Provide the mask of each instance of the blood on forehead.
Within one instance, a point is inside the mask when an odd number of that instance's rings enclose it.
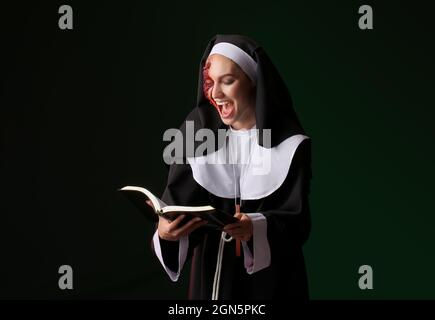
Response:
[[[219,110],[217,105],[211,96],[211,90],[213,86],[213,82],[209,75],[209,72],[211,64],[211,60],[207,58],[207,60],[204,67],[203,68],[203,75],[202,73],[203,79],[203,91],[205,96],[216,109]]]

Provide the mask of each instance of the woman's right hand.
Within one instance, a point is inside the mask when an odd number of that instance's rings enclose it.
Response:
[[[185,216],[186,215],[182,214],[172,221],[168,221],[166,218],[159,217],[158,229],[159,237],[165,240],[172,241],[177,241],[181,238],[188,235],[196,229],[208,222],[197,217],[189,221],[181,227],[179,225]]]
[[[177,241],[181,238],[188,235],[196,229],[206,224],[208,222],[198,217],[192,219],[185,224],[180,227],[179,225],[186,215],[182,214],[172,221],[168,221],[166,218],[159,217],[158,227],[158,231],[159,237],[165,240],[170,241]],[[147,204],[152,207],[152,203],[148,199]]]

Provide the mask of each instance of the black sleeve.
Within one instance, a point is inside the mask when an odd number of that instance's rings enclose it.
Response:
[[[209,201],[208,192],[199,185],[195,181],[189,164],[172,164],[169,169],[167,184],[162,196],[161,199],[169,205],[197,206],[210,205]],[[166,265],[171,271],[178,272],[179,241],[168,241],[160,238],[160,242],[163,259]],[[192,256],[193,250],[203,237],[203,233],[198,230],[196,230],[189,235],[189,246],[187,258],[188,260]]]
[[[207,191],[197,184],[193,177],[191,168],[189,164],[174,164],[170,166],[166,187],[161,198],[166,203],[169,205],[196,206],[209,205],[209,199]]]
[[[161,249],[162,254],[164,262],[167,267],[174,272],[178,272],[178,257],[179,245],[179,241],[168,241],[163,239],[159,237],[159,238]],[[152,248],[154,252],[154,246],[152,241]]]
[[[276,192],[266,199],[263,204],[264,210],[259,211],[266,217],[268,226],[268,237],[272,245],[276,239],[277,241],[292,245],[302,245],[307,241],[311,228],[310,210],[309,205],[310,181],[312,177],[311,164],[311,140],[306,138],[298,147],[293,158],[288,174],[284,182]]]

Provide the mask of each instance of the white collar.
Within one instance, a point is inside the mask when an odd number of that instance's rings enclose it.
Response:
[[[281,186],[287,177],[292,161],[294,155],[300,143],[309,137],[299,134],[288,138],[275,147],[268,149],[261,146],[255,143],[252,153],[252,157],[250,163],[242,170],[246,170],[243,175],[244,178],[240,182],[240,194],[234,194],[235,184],[233,173],[233,165],[225,162],[225,150],[221,149],[205,156],[194,158],[187,158],[189,164],[190,164],[195,181],[209,192],[219,197],[224,198],[232,199],[236,196],[244,200],[251,200],[263,198],[271,194]],[[208,160],[210,159],[221,159],[216,163]]]
[[[248,129],[235,129],[230,125],[229,127],[230,131],[230,134],[243,135],[250,133],[252,134],[256,133],[256,126],[254,123],[254,126],[252,128]]]

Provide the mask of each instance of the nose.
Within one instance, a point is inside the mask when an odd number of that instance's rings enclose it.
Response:
[[[219,99],[223,97],[224,97],[224,95],[219,84],[215,84],[212,89],[212,98],[215,99]]]

